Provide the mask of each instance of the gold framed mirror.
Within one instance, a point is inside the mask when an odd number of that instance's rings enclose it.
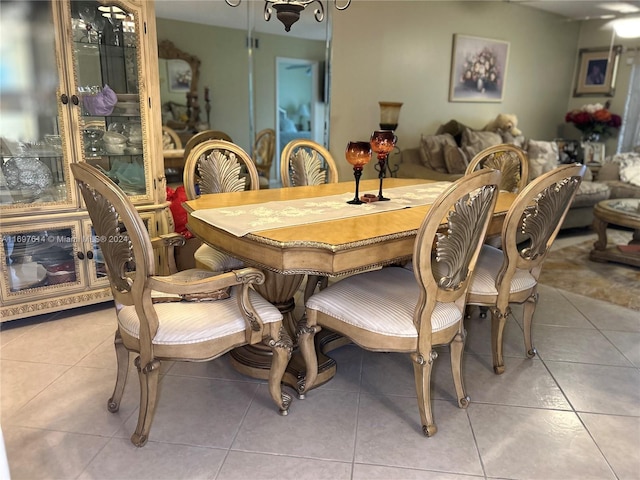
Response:
[[[185,131],[193,133],[204,128],[201,116],[201,109],[198,97],[198,87],[201,61],[197,56],[184,52],[177,48],[170,40],[162,40],[158,45],[159,69],[163,124],[177,131]]]

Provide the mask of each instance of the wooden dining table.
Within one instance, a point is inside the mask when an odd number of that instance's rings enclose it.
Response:
[[[184,148],[180,148],[178,149],[167,149],[163,150],[164,164],[165,168],[184,168]]]
[[[299,319],[294,316],[295,303],[294,297],[306,275],[322,275],[338,277],[406,261],[411,258],[416,234],[430,207],[426,205],[352,217],[256,231],[238,236],[193,215],[200,210],[244,206],[259,207],[267,202],[284,202],[299,199],[310,199],[354,192],[354,181],[329,184],[203,195],[197,199],[185,202],[184,206],[188,213],[188,229],[204,242],[264,271],[266,279],[263,285],[256,286],[256,290],[283,312],[285,327],[295,341],[297,329],[305,327],[304,318]],[[255,378],[267,379],[271,361],[269,349],[252,346],[235,349],[231,354],[232,363],[237,370]],[[336,363],[325,354],[344,343],[339,336],[322,331],[326,335],[319,335],[317,348],[319,371],[314,387],[325,383],[335,375]],[[501,192],[486,236],[500,234],[504,217],[517,194]],[[295,350],[283,381],[302,395],[304,391],[304,363]],[[432,182],[424,179],[386,178],[384,182],[384,189],[414,185],[417,187]],[[378,191],[378,180],[365,180],[360,182],[360,192]]]

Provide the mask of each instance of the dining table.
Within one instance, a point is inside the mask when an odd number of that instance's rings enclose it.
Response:
[[[164,164],[165,168],[177,168],[181,169],[184,168],[184,148],[179,148],[177,149],[167,149],[163,150]]]
[[[411,259],[417,232],[434,199],[452,183],[418,179],[388,178],[384,180],[385,195],[390,201],[348,205],[346,201],[354,198],[354,181],[310,186],[302,186],[204,195],[184,203],[188,216],[188,229],[204,242],[264,271],[265,283],[254,286],[261,295],[281,310],[285,327],[295,343],[296,336],[306,327],[305,318],[296,318],[294,297],[306,275],[340,277],[394,264],[401,264]],[[247,345],[231,351],[231,364],[240,372],[255,378],[267,379],[271,362],[270,349]],[[325,354],[347,342],[331,332],[322,331],[315,337],[319,371],[314,387],[324,384],[335,375],[336,362]],[[295,348],[283,381],[295,390],[301,398],[305,392],[305,367],[301,353]],[[500,234],[506,213],[517,194],[501,191],[486,236]],[[360,181],[360,192],[364,195],[378,194],[379,180],[372,179]]]

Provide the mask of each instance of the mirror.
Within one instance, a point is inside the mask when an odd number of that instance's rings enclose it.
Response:
[[[280,107],[285,109],[288,117],[296,126],[296,130],[311,132],[321,144],[327,145],[329,122],[328,94],[324,91],[329,85],[325,78],[325,71],[329,69],[330,47],[330,22],[333,11],[328,10],[323,23],[317,23],[311,10],[306,11],[288,33],[275,17],[268,22],[263,19],[263,2],[243,2],[239,8],[232,8],[224,2],[207,2],[184,0],[180,2],[156,2],[157,41],[170,40],[184,50],[201,58],[199,89],[201,98],[209,92],[211,103],[210,116],[200,115],[204,120],[209,119],[209,128],[224,131],[232,137],[234,142],[250,153],[254,143],[256,133],[266,128],[278,130]],[[310,88],[316,101],[306,98],[304,102],[296,101],[291,90],[278,94],[277,85],[278,70],[277,59],[283,59],[285,72],[316,81]],[[279,158],[276,152],[270,177],[272,186],[279,184]],[[307,103],[309,118],[301,103]],[[318,65],[309,69],[308,64]]]
[[[179,132],[185,132],[189,135],[207,128],[207,121],[203,122],[201,116],[201,109],[199,101],[198,88],[201,61],[197,56],[186,53],[179,49],[170,40],[162,40],[158,46],[160,91],[162,104],[162,116],[163,124]],[[207,95],[204,96],[207,103],[206,111],[209,112],[208,106]]]

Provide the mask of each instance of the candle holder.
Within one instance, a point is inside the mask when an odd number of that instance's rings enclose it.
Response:
[[[393,150],[397,141],[397,138],[393,130],[377,130],[372,133],[370,140],[371,150],[377,154],[378,164],[376,167],[379,173],[379,181],[380,179],[378,198],[379,201],[387,201],[390,199],[383,196],[382,191],[383,180],[386,175],[386,164],[389,153]]]
[[[348,162],[353,166],[355,181],[355,194],[354,199],[347,202],[349,204],[353,204],[357,205],[365,203],[359,197],[359,183],[362,173],[363,167],[370,162],[372,155],[372,151],[370,142],[362,141],[350,141],[347,146],[345,156]]]

